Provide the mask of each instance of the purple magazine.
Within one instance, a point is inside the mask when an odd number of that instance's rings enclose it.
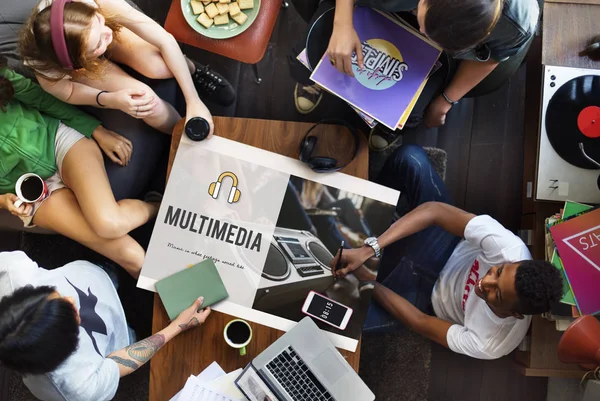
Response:
[[[354,78],[341,73],[331,65],[325,54],[311,75],[312,80],[346,101],[358,109],[371,116],[389,128],[394,129],[398,126],[404,112],[441,54],[441,50],[426,39],[414,33],[389,17],[372,9],[364,7],[356,7],[353,16],[354,27],[363,45],[363,53],[365,69],[361,70],[357,65],[356,56],[352,58]]]

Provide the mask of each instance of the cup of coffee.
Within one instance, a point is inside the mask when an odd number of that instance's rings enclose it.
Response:
[[[16,194],[19,199],[15,202],[14,206],[18,208],[24,203],[32,203],[46,199],[49,195],[49,191],[46,183],[41,177],[33,173],[25,173],[17,181],[15,187]]]
[[[252,330],[250,326],[246,321],[240,319],[236,319],[227,323],[224,329],[224,338],[227,344],[233,348],[239,349],[240,355],[242,356],[246,355],[246,347],[250,342],[252,338]]]

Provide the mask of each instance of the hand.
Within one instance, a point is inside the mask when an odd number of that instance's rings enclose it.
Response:
[[[17,208],[14,203],[20,199],[14,194],[8,193],[0,196],[0,206],[8,211],[15,216],[20,217],[29,217],[33,211],[33,205],[29,203],[23,203]]]
[[[171,323],[177,327],[182,331],[185,331],[193,327],[196,327],[202,324],[210,314],[211,310],[209,307],[202,309],[201,308],[204,298],[200,296],[192,305],[180,313],[176,319]]]
[[[154,114],[154,110],[158,103],[153,95],[147,95],[145,91],[140,89],[125,89],[114,92],[106,93],[106,105],[110,108],[121,110],[135,118],[142,119]]]
[[[214,129],[214,124],[212,116],[209,110],[202,101],[192,103],[188,104],[186,111],[186,124],[192,117],[201,117],[208,121],[210,128],[209,134],[207,139],[213,135]]]
[[[366,260],[373,256],[374,250],[370,247],[365,246],[355,249],[344,249],[342,253],[341,264],[340,263],[341,268],[338,270],[335,269],[339,255],[339,250],[330,265],[332,270],[332,274],[338,278],[343,278],[349,273],[354,271],[362,266]]]
[[[348,75],[354,77],[351,60],[352,53],[355,52],[358,60],[358,64],[361,69],[364,68],[362,50],[362,46],[359,38],[351,23],[341,23],[334,26],[333,32],[330,39],[327,51],[326,52],[332,65],[339,71]]]
[[[112,131],[105,128],[100,125],[93,132],[92,136],[96,141],[98,145],[107,156],[115,163],[121,166],[126,166],[129,162],[132,154],[133,146],[130,140]]]
[[[437,127],[445,124],[446,115],[452,106],[450,103],[449,103],[440,95],[434,100],[430,103],[426,111],[424,121],[427,128]]]

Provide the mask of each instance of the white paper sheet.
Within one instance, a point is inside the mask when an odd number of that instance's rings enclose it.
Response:
[[[191,375],[186,382],[183,389],[173,397],[170,401],[247,401],[243,394],[237,388],[234,382],[241,372],[242,368],[228,374],[219,366],[217,362],[214,362],[197,376]]]

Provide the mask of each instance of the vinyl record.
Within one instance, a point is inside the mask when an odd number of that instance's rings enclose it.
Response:
[[[600,76],[592,75],[576,77],[562,85],[555,93],[550,100],[545,114],[546,131],[550,142],[556,152],[567,162],[578,167],[586,169],[596,169],[600,167],[585,157],[584,152],[591,158],[600,163]]]

